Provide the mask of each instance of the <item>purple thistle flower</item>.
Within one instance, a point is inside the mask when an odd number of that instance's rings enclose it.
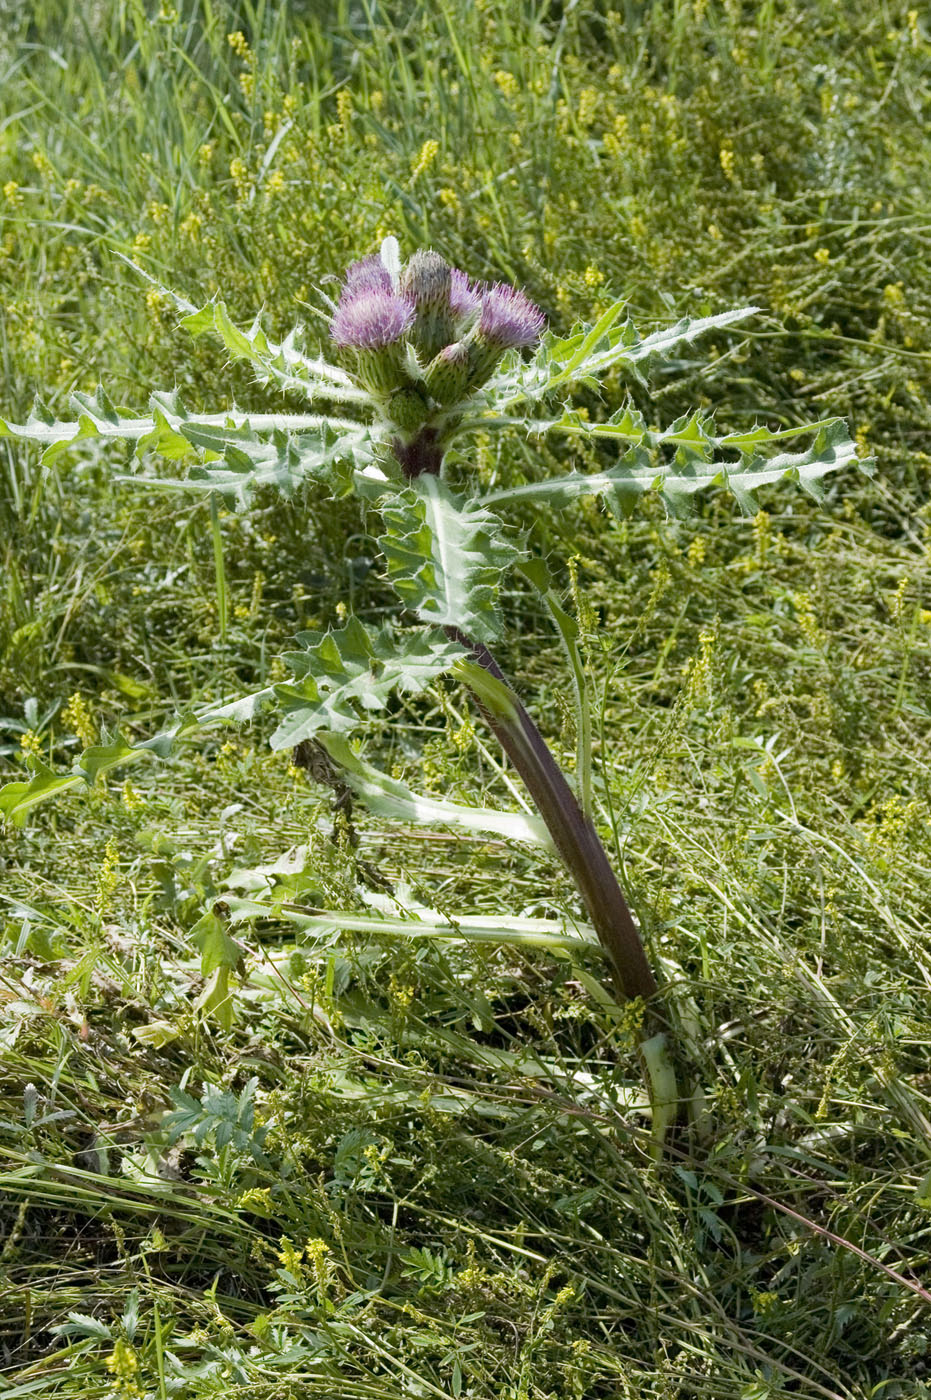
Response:
[[[473,316],[479,311],[481,304],[481,293],[479,288],[470,283],[467,274],[457,268],[452,268],[451,273],[450,291],[449,295],[451,310],[455,316],[464,318]]]
[[[539,339],[545,324],[544,313],[521,291],[502,283],[497,283],[483,293],[481,300],[481,309],[478,329],[480,334],[488,343],[502,349],[530,346]]]
[[[347,288],[331,321],[331,336],[338,346],[363,349],[380,349],[401,339],[414,323],[415,307],[410,299],[391,290],[390,279],[388,288],[377,285],[355,290]]]
[[[391,292],[393,288],[390,272],[377,253],[351,263],[346,271],[340,299],[354,296],[364,291],[379,290]]]

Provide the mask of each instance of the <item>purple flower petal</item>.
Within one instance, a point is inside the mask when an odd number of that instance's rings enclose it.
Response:
[[[393,288],[390,273],[378,254],[373,254],[350,264],[346,271],[342,291],[342,297],[352,297],[363,291],[380,290],[391,292]]]
[[[545,317],[538,307],[521,291],[499,282],[482,294],[479,332],[486,340],[502,349],[532,345],[539,339],[545,324]]]
[[[470,283],[468,276],[458,268],[453,268],[451,272],[450,292],[449,293],[451,310],[455,316],[463,318],[477,314],[481,305],[481,293],[479,288]]]
[[[411,300],[390,290],[375,286],[344,295],[331,321],[331,335],[336,344],[345,347],[377,349],[397,341],[410,329],[415,317],[415,308]]]

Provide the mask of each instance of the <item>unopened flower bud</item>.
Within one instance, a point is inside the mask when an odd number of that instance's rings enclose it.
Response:
[[[411,340],[424,361],[431,360],[442,347],[455,337],[455,324],[450,297],[452,271],[448,263],[434,250],[418,250],[408,261],[401,275],[401,289],[416,305],[416,320],[411,332]]]
[[[404,435],[416,433],[426,421],[429,414],[428,405],[415,387],[408,386],[399,388],[392,392],[385,406],[386,415],[394,426]]]
[[[435,357],[425,371],[425,382],[429,393],[436,402],[444,406],[452,405],[466,396],[470,375],[470,354],[468,345],[461,341],[444,347]]]
[[[415,252],[408,261],[401,276],[401,290],[415,302],[418,310],[448,308],[452,269],[439,253],[428,249]]]

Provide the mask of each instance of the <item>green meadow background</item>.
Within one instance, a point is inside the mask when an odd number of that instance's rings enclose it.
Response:
[[[102,382],[116,403],[142,408],[153,389],[174,389],[193,407],[282,407],[215,343],[191,339],[159,284],[283,336],[299,320],[325,349],[324,297],[346,264],[394,233],[406,254],[428,244],[474,275],[523,285],[561,333],[623,296],[639,329],[752,302],[760,314],[654,370],[647,385],[612,381],[609,407],[629,393],[651,423],[713,408],[721,430],[845,416],[877,475],[832,477],[823,509],[785,484],[748,520],[716,494],[670,523],[654,501],[627,522],[580,506],[542,523],[552,570],[582,633],[595,721],[600,818],[658,966],[677,985],[701,1053],[710,1136],[703,1154],[650,1163],[623,1091],[638,1079],[632,1025],[597,1007],[568,965],[549,953],[352,934],[294,952],[294,929],[271,921],[243,927],[230,1030],[195,1005],[204,983],[190,929],[233,882],[288,855],[296,899],[350,912],[372,873],[446,913],[554,915],[575,910],[573,889],[557,865],[510,844],[358,819],[359,846],[332,820],[329,794],[268,749],[261,727],[232,733],[43,807],[0,834],[0,1395],[382,1400],[408,1397],[545,1400],[896,1400],[931,1395],[931,1016],[929,393],[931,362],[931,24],[922,9],[874,0],[627,0],[248,3],[0,0],[0,418],[23,422],[36,394],[56,413]],[[60,770],[103,733],[145,738],[188,703],[262,684],[296,629],[336,624],[347,601],[371,621],[391,607],[349,502],[261,497],[249,515],[221,514],[216,548],[207,504],[125,483],[126,450],[90,445],[47,465],[11,438],[0,438],[0,778],[20,778],[30,755]],[[368,754],[416,787],[469,802],[516,803],[462,694],[447,686],[394,715]],[[548,619],[516,585],[505,599],[514,642],[501,657],[568,770],[576,752],[561,651]],[[598,469],[598,454],[487,437],[473,464],[484,480],[517,481],[541,451],[548,470]]]

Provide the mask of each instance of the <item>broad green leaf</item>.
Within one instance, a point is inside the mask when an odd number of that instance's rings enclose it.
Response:
[[[293,682],[275,685],[275,694],[286,714],[271,740],[272,749],[290,748],[322,730],[345,734],[357,728],[366,716],[384,709],[393,693],[416,694],[465,654],[465,648],[437,633],[413,632],[399,635],[387,626],[375,633],[353,617],[344,628],[321,633],[306,632],[297,636],[302,650],[284,655],[294,672]]]
[[[503,573],[523,553],[504,536],[504,524],[480,503],[453,494],[439,478],[426,474],[401,494],[382,500],[381,509],[386,531],[378,540],[386,558],[389,578],[404,603],[424,621],[440,627],[456,627],[476,641],[492,641],[500,632],[498,596]]]
[[[197,947],[201,955],[201,973],[206,976],[219,968],[238,969],[243,962],[244,951],[241,945],[228,934],[224,922],[212,909],[204,915],[189,932],[191,942]]]
[[[788,479],[796,481],[815,500],[823,497],[822,477],[852,465],[869,474],[872,464],[861,459],[842,420],[831,420],[820,427],[810,448],[800,453],[781,453],[768,458],[758,453],[739,453],[739,461],[729,462],[712,457],[709,448],[718,445],[736,447],[733,439],[703,440],[697,435],[689,442],[681,441],[671,462],[665,462],[643,447],[630,447],[617,465],[599,473],[575,473],[489,493],[483,501],[496,507],[517,502],[559,507],[584,497],[603,497],[612,508],[627,514],[639,497],[653,490],[660,495],[670,515],[685,513],[690,497],[709,486],[720,486],[732,492],[744,514],[756,513],[755,494],[759,488]]]
[[[157,1049],[177,1039],[181,1033],[179,1028],[164,1020],[155,1020],[143,1026],[134,1028],[133,1037],[142,1043]]]
[[[229,985],[229,967],[219,965],[210,975],[204,988],[194,1003],[196,1009],[213,1016],[222,1029],[228,1032],[233,1028],[233,1005]]]
[[[340,767],[348,785],[372,813],[382,818],[416,824],[440,824],[551,848],[552,842],[542,820],[526,814],[462,805],[416,793],[402,782],[387,775],[361,759],[352,749],[344,736],[322,732],[317,737],[333,761]]]

